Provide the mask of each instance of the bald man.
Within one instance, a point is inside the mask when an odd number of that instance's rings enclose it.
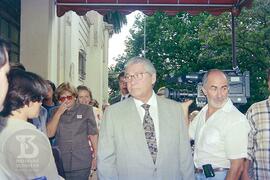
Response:
[[[208,101],[208,104],[204,107],[202,109],[191,123],[189,127],[189,132],[190,138],[195,140],[194,163],[196,167],[195,172],[196,179],[202,180],[212,176],[216,180],[224,179],[231,180],[239,179],[243,170],[243,162],[247,155],[247,149],[249,125],[245,117],[233,104],[228,96],[229,88],[227,76],[221,70],[213,69],[206,73],[203,78],[203,86],[202,90]]]

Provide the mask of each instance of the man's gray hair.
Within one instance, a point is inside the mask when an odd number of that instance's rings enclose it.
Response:
[[[208,71],[204,74],[202,81],[204,87],[207,83],[208,82],[208,78],[209,74],[211,74],[213,72],[220,72],[225,75],[227,82],[228,83],[229,83],[229,79],[227,75],[227,74],[222,71],[218,69],[212,69]]]
[[[139,64],[143,64],[146,71],[151,74],[156,74],[156,70],[154,66],[151,62],[151,61],[146,58],[142,57],[135,57],[131,58],[126,64],[125,67],[125,72],[126,70],[130,65]]]

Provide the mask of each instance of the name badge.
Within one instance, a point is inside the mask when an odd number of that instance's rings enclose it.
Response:
[[[77,115],[77,119],[82,119],[82,115]]]

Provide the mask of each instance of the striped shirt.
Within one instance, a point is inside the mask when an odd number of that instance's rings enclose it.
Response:
[[[249,158],[252,162],[253,173],[254,179],[258,180],[259,179],[268,179],[270,176],[270,96],[268,99],[254,104],[249,108],[246,115],[251,127],[249,134],[248,152]]]

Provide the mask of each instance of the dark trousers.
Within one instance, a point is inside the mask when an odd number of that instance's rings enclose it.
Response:
[[[61,157],[60,150],[56,147],[52,147],[52,150],[56,165],[58,173],[58,174],[64,178],[66,178],[63,166],[62,158]]]
[[[86,168],[88,169],[77,170],[69,171],[65,171],[66,179],[67,180],[88,180],[89,178],[90,172],[90,168]]]

